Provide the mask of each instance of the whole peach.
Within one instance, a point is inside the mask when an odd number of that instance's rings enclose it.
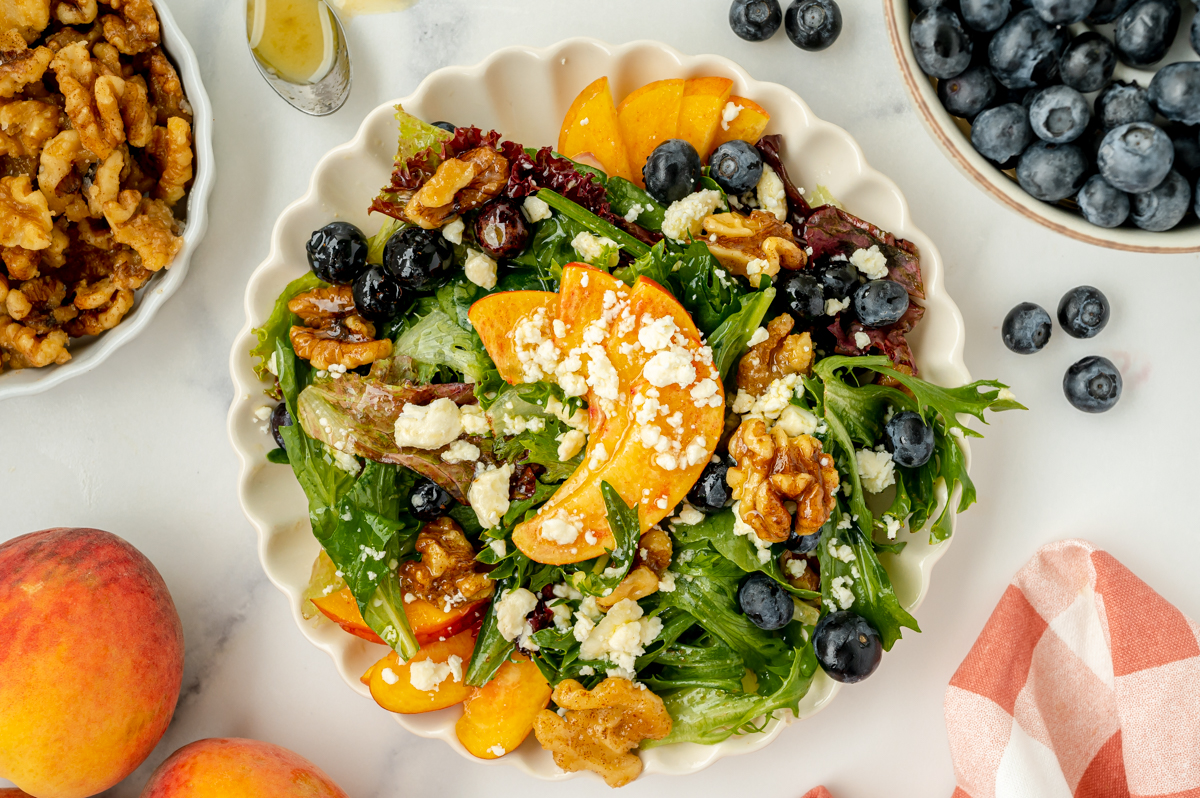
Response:
[[[38,798],[85,798],[113,786],[140,765],[161,738],[171,719],[181,687],[184,653],[182,626],[167,587],[154,566],[133,546],[115,535],[97,529],[59,528],[32,533],[0,544],[0,775]]]
[[[211,738],[194,742],[176,751],[156,769],[141,794],[141,798],[349,798],[319,767],[291,751],[269,743],[239,738]]]

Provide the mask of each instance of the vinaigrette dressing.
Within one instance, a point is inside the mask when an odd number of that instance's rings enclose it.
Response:
[[[261,62],[286,81],[303,85],[317,82],[327,74],[333,65],[337,48],[337,35],[329,9],[323,0],[247,0],[247,18],[250,46]]]

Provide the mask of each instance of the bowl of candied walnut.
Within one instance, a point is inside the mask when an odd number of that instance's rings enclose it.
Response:
[[[190,256],[207,228],[206,204],[212,183],[211,113],[194,54],[167,10],[147,0],[1,0],[0,5],[0,355],[0,398],[39,392],[98,365],[115,349],[141,331],[183,280]]]

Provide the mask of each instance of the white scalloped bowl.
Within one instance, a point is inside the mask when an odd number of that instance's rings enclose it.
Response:
[[[135,306],[119,325],[99,336],[73,340],[70,347],[71,360],[61,365],[0,372],[0,400],[39,393],[97,367],[119,348],[146,329],[155,315],[182,283],[187,273],[190,259],[207,230],[207,203],[215,178],[212,142],[213,114],[194,52],[165,3],[155,2],[161,25],[162,46],[179,72],[185,93],[193,109],[194,180],[187,197],[187,214],[183,229],[183,245],[169,268],[153,276],[138,292]]]
[[[959,311],[944,289],[942,260],[929,238],[913,225],[906,201],[892,182],[867,165],[860,148],[846,132],[815,117],[804,101],[784,86],[756,81],[737,65],[719,56],[688,56],[660,43],[637,42],[615,47],[592,39],[571,39],[546,49],[504,48],[478,66],[441,69],[425,78],[415,93],[401,101],[407,110],[425,119],[450,119],[494,129],[527,146],[553,144],[567,107],[579,91],[598,76],[607,74],[618,99],[649,80],[719,74],[735,80],[735,93],[756,100],[773,114],[768,132],[785,133],[784,159],[791,175],[803,186],[826,185],[852,212],[916,244],[920,249],[929,311],[911,339],[925,378],[946,386],[958,386],[971,379],[963,362],[964,326]],[[369,113],[354,140],[329,152],[317,166],[308,193],[284,211],[274,229],[271,253],[251,276],[246,295],[247,323],[233,345],[230,365],[236,392],[228,420],[230,438],[241,460],[239,494],[245,513],[258,532],[260,556],[268,576],[289,598],[294,619],[308,639],[331,656],[346,683],[366,701],[371,697],[358,678],[387,650],[346,634],[336,626],[305,621],[300,612],[302,594],[319,547],[309,528],[304,494],[288,468],[270,464],[263,457],[275,445],[253,413],[265,402],[248,353],[255,340],[251,329],[265,321],[283,287],[306,270],[304,245],[312,231],[339,217],[373,232],[380,220],[368,218],[366,208],[390,172],[397,139],[392,102]],[[646,773],[692,774],[725,756],[757,750],[772,741],[792,719],[774,720],[765,733],[736,736],[718,745],[676,744],[642,752]],[[929,545],[927,534],[917,533],[900,556],[883,555],[901,602],[911,610],[925,597],[931,569],[949,544]],[[454,734],[454,724],[462,710],[457,707],[423,715],[394,716],[399,724],[420,736],[440,738],[469,758]],[[569,779],[531,736],[515,751],[495,762],[511,764],[543,780]],[[800,706],[800,718],[810,716],[827,704],[840,686],[820,673]]]

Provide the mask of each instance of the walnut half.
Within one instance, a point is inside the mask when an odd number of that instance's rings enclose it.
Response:
[[[703,220],[702,225],[711,252],[724,267],[735,274],[747,277],[752,285],[757,287],[763,274],[774,278],[781,269],[794,270],[802,268],[807,262],[806,254],[794,241],[791,226],[778,220],[774,215],[755,209],[749,216],[732,213],[710,215]]]
[[[739,388],[756,397],[762,395],[771,383],[785,376],[793,374],[808,374],[811,369],[814,359],[811,337],[808,332],[797,335],[789,334],[795,325],[794,319],[789,314],[782,314],[769,322],[766,328],[768,338],[751,347],[739,362],[737,384]]]
[[[332,286],[313,290],[294,297],[288,304],[289,309],[305,322],[305,326],[293,326],[290,331],[290,339],[297,356],[310,362],[317,369],[325,370],[335,365],[350,370],[386,357],[391,353],[392,344],[390,340],[375,340],[375,326],[356,313],[350,286]]]
[[[401,583],[405,591],[445,609],[492,596],[495,584],[486,574],[478,572],[474,549],[459,527],[451,518],[443,517],[426,525],[418,535],[415,546],[422,559],[418,561],[405,561],[399,568]]]
[[[432,229],[440,227],[456,214],[470,210],[499,195],[509,179],[510,167],[507,159],[490,147],[477,147],[455,158],[451,158],[441,163],[435,172],[408,201],[404,213],[409,220],[423,228]]]
[[[739,465],[728,470],[727,480],[739,505],[740,518],[765,542],[784,542],[794,522],[784,502],[789,499],[796,503],[794,527],[798,535],[814,534],[828,520],[836,503],[835,492],[839,484],[839,477],[831,455],[823,452],[820,441],[806,434],[791,438],[777,426],[769,432],[761,419],[752,418],[742,422],[729,442],[729,452]]]

